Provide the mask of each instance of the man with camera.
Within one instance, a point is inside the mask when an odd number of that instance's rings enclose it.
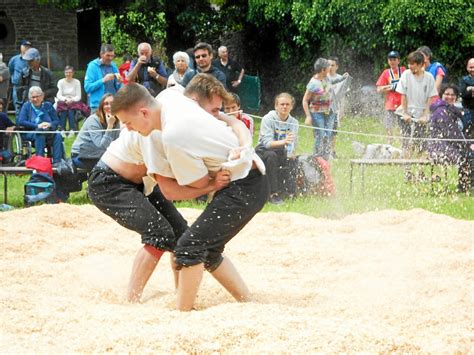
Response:
[[[146,87],[152,96],[155,97],[162,89],[166,87],[168,79],[168,75],[166,69],[161,60],[152,56],[153,52],[150,44],[145,42],[138,44],[138,59],[132,61],[127,79],[128,82],[136,81]]]

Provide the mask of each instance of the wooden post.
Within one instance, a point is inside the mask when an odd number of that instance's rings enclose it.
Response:
[[[50,53],[49,45],[49,41],[46,42],[47,56],[47,65],[48,69],[51,69]]]

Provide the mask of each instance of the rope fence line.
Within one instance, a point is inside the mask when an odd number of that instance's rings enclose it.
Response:
[[[382,138],[401,139],[399,140],[407,139],[421,141],[436,141],[457,142],[474,143],[474,139],[457,139],[441,138],[419,137],[390,136],[382,134],[369,133],[349,131],[337,129],[330,129],[311,126],[303,124],[298,124],[299,127],[307,129],[315,130],[319,130],[331,132],[335,132],[341,134],[356,136],[362,136],[369,137]],[[61,133],[61,131],[34,131],[16,130],[12,131],[4,130],[0,130],[0,133],[15,133],[26,134],[30,133],[39,134],[52,134]],[[119,131],[123,128],[115,128],[113,129],[85,130],[81,130],[87,133],[94,132]],[[258,119],[261,121],[264,118],[261,116],[245,113],[250,117]],[[80,131],[68,130],[67,132],[79,133]],[[272,121],[281,122],[279,121],[271,119]],[[235,113],[243,111],[236,111]],[[233,112],[228,114],[233,114]]]

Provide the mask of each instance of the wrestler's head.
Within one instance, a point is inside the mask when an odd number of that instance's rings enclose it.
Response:
[[[222,83],[212,75],[200,73],[196,75],[188,84],[185,89],[184,95],[198,102],[199,105],[206,111],[217,118],[224,102],[232,99],[231,93],[227,92]]]
[[[142,135],[146,136],[149,135],[154,128],[155,123],[153,120],[154,116],[153,114],[159,106],[159,103],[154,99],[146,88],[139,84],[131,82],[119,90],[114,97],[112,105],[112,114],[118,117],[121,123],[130,131],[136,131]]]

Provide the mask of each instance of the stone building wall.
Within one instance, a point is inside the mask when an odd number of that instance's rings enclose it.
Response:
[[[66,11],[47,6],[37,4],[36,0],[0,0],[0,50],[3,54],[3,59],[6,63],[11,57],[19,52],[19,44],[21,40],[27,39],[40,51],[43,65],[48,66],[48,45],[49,47],[49,63],[52,70],[61,70],[68,64],[77,67],[78,61],[77,20],[75,11]]]

